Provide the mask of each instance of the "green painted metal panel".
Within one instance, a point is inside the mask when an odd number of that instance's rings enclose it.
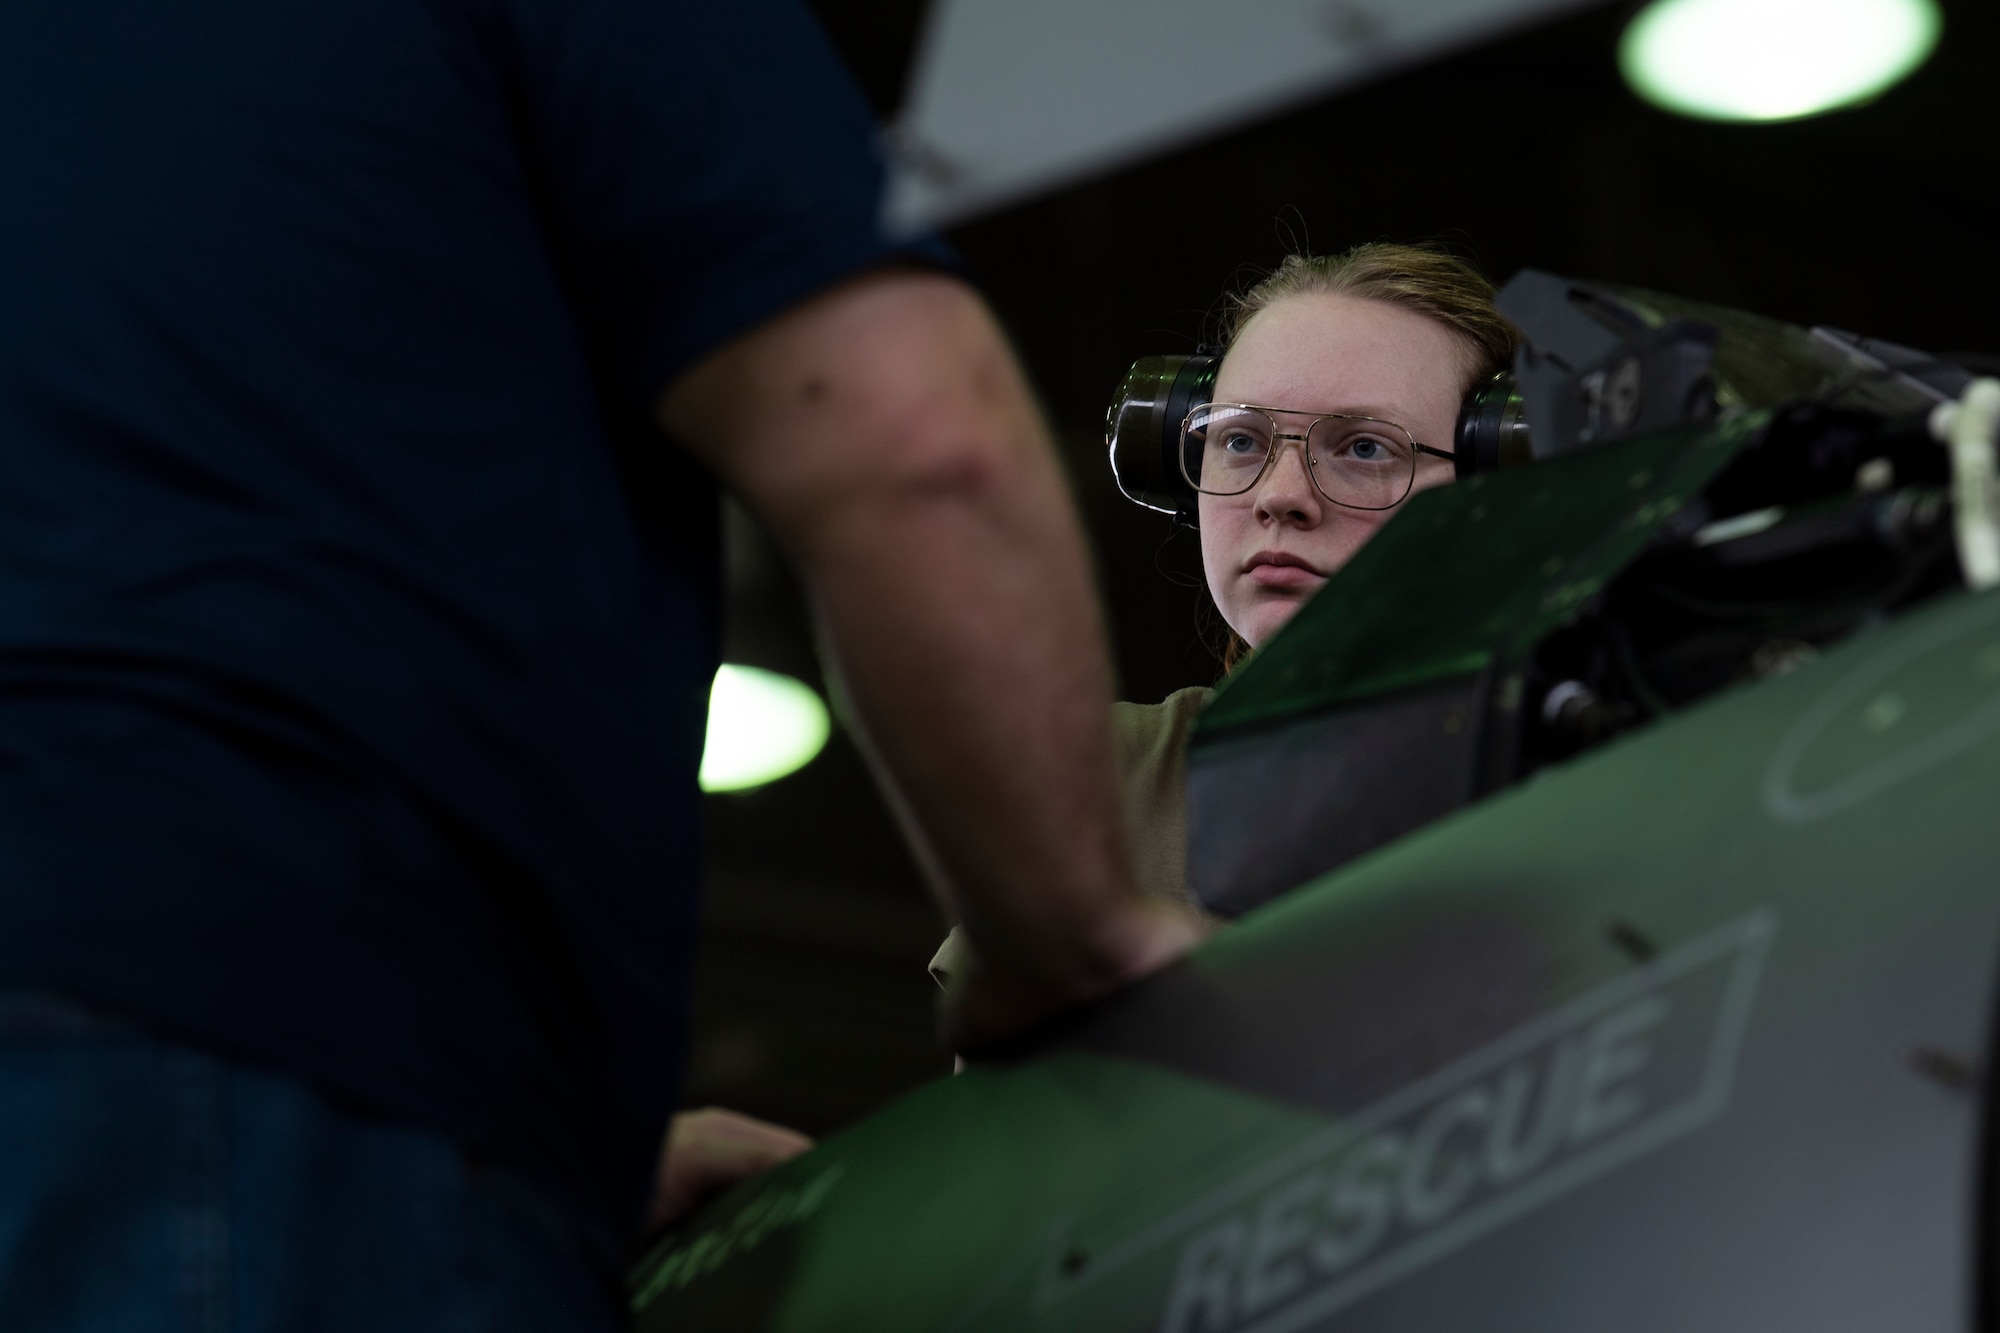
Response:
[[[1979,1102],[1924,1070],[1983,1062],[2000,924],[2000,597],[1955,595],[1858,637],[1794,674],[1733,691],[1392,844],[1248,916],[1181,965],[1075,1020],[1032,1053],[929,1086],[719,1203],[651,1256],[634,1278],[642,1330],[1155,1329],[1192,1333],[1334,1328],[1406,1333],[1496,1327],[1660,1333],[1686,1328],[1962,1327],[1971,1285]],[[1532,1153],[1498,1111],[1518,1083],[1561,1131]]]

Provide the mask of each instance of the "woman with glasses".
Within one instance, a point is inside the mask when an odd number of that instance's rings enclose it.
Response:
[[[1329,258],[1294,255],[1231,304],[1211,402],[1191,411],[1181,427],[1181,471],[1194,490],[1206,584],[1231,637],[1222,657],[1225,671],[1269,640],[1416,492],[1454,479],[1452,445],[1460,407],[1468,392],[1511,364],[1519,335],[1493,305],[1494,287],[1466,262],[1437,248],[1375,242]],[[1211,691],[1193,686],[1155,705],[1115,705],[1127,821],[1139,883],[1151,894],[1186,901],[1184,768],[1188,730]],[[971,962],[965,941],[955,929],[930,964],[940,985]]]
[[[1182,429],[1183,472],[1195,489],[1207,587],[1232,636],[1224,667],[1269,639],[1414,493],[1453,479],[1452,439],[1466,393],[1511,364],[1518,334],[1492,304],[1493,287],[1463,260],[1429,247],[1372,243],[1335,257],[1292,257],[1233,304],[1211,403],[1192,412]]]

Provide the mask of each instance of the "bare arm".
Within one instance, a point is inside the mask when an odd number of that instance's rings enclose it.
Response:
[[[948,911],[964,923],[984,965],[955,999],[957,1036],[969,1044],[1017,1030],[1059,1007],[1108,991],[1180,954],[1201,931],[1191,917],[1141,900],[1132,887],[1114,785],[1107,657],[1079,525],[1043,427],[1009,349],[983,305],[962,283],[942,275],[886,269],[850,282],[732,343],[684,376],[663,398],[662,423],[740,493],[799,563],[888,794]]]

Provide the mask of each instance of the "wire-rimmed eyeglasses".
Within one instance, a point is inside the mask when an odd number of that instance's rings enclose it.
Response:
[[[1181,431],[1180,464],[1184,478],[1200,493],[1218,496],[1241,495],[1256,486],[1286,439],[1300,441],[1314,486],[1330,503],[1362,510],[1385,510],[1397,505],[1412,491],[1419,454],[1454,460],[1455,454],[1418,443],[1404,427],[1386,420],[1349,414],[1312,414],[1250,404],[1212,403],[1196,407],[1185,419]],[[1280,430],[1276,414],[1312,418],[1303,433]]]

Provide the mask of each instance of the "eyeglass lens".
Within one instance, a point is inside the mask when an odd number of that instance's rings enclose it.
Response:
[[[1410,435],[1397,425],[1364,418],[1331,416],[1313,422],[1305,442],[1310,474],[1320,492],[1336,504],[1361,509],[1387,509],[1402,501],[1414,480],[1416,451]],[[1260,409],[1213,403],[1192,412],[1182,434],[1181,463],[1184,476],[1199,492],[1221,496],[1243,494],[1257,483],[1283,439],[1275,419]]]

